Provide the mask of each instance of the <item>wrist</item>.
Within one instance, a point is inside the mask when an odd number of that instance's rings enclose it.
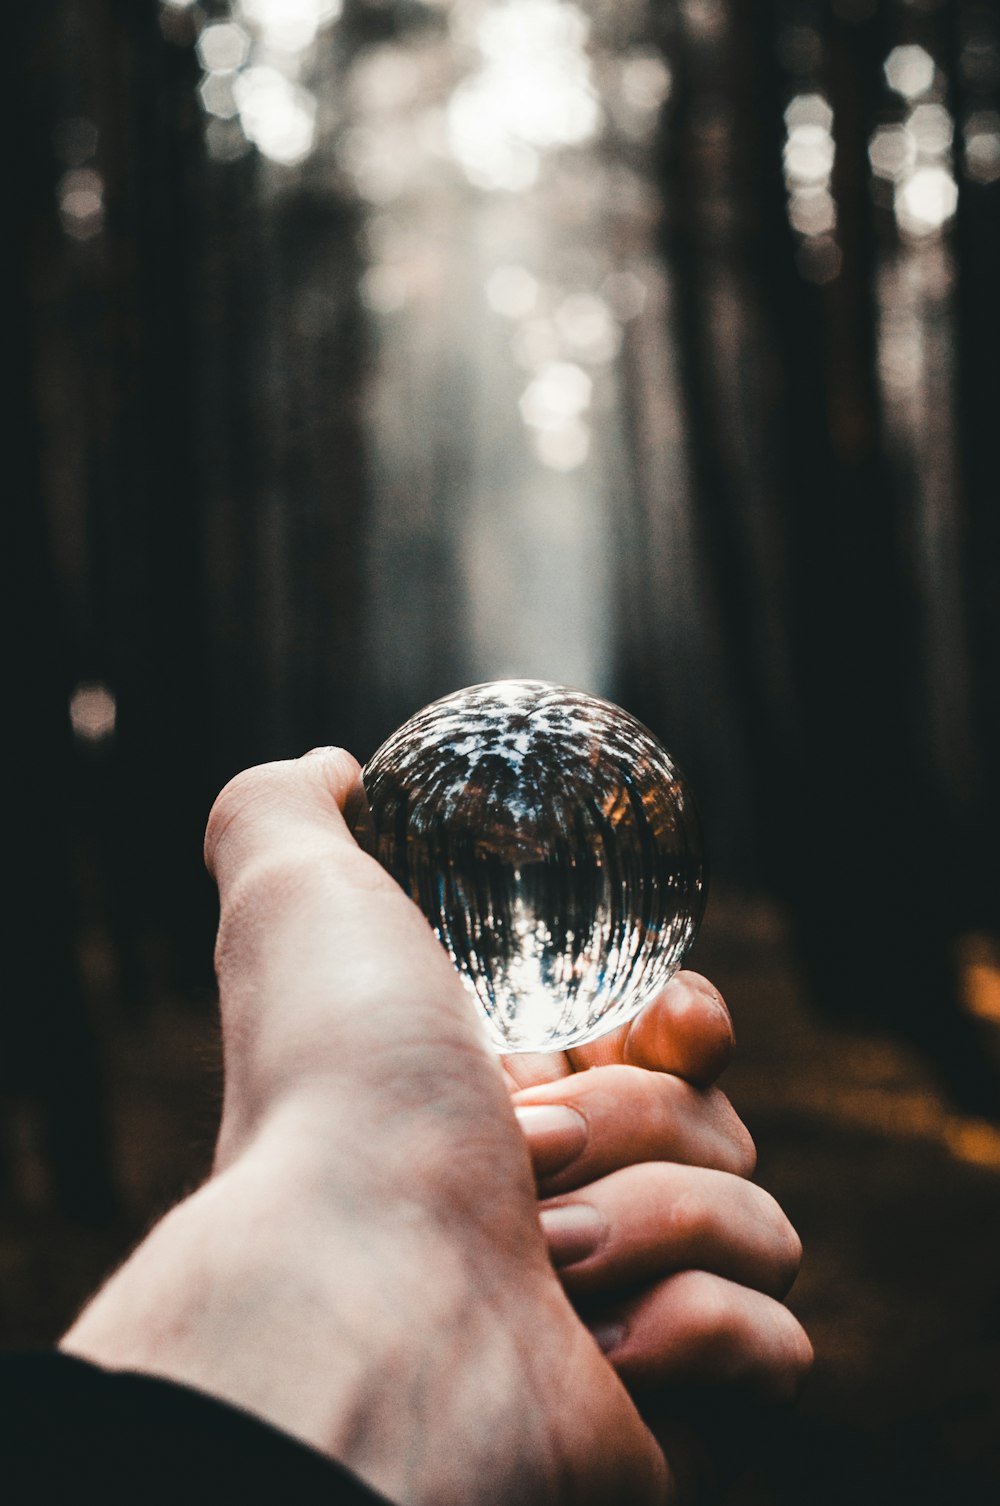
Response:
[[[546,1475],[545,1440],[534,1435],[542,1408],[531,1405],[533,1325],[516,1312],[524,1295],[555,1286],[543,1257],[538,1281],[519,1284],[515,1299],[487,1242],[463,1241],[441,1221],[431,1220],[420,1198],[383,1205],[352,1176],[335,1179],[282,1154],[275,1137],[261,1136],[254,1146],[169,1214],[88,1307],[63,1341],[64,1350],[109,1368],[143,1371],[194,1387],[259,1416],[345,1465],[391,1499],[444,1506],[449,1502],[537,1500],[539,1474]]]

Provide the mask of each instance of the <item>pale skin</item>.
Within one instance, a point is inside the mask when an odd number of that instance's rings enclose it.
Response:
[[[343,750],[320,749],[302,759],[252,768],[227,785],[212,810],[205,849],[222,901],[217,957],[226,1078],[213,1175],[162,1220],[87,1307],[61,1343],[64,1350],[110,1368],[144,1371],[186,1384],[245,1408],[338,1460],[401,1506],[592,1506],[612,1500],[643,1506],[681,1506],[692,1499],[683,1454],[667,1428],[650,1431],[648,1397],[659,1387],[712,1384],[775,1400],[792,1397],[812,1358],[806,1335],[781,1301],[798,1269],[799,1241],[775,1201],[749,1181],[754,1148],[715,1080],[732,1048],[730,1019],[715,989],[696,974],[681,972],[631,1026],[566,1056],[496,1059],[485,1044],[466,993],[424,919],[381,868],[355,845],[341,814],[360,772]]]

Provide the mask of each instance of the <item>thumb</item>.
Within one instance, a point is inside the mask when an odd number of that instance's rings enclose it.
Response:
[[[225,1051],[227,1111],[238,1105],[254,1119],[283,1092],[317,1082],[328,1087],[331,1075],[348,1080],[356,1092],[367,1075],[390,1073],[406,1055],[406,1071],[413,1094],[430,1092],[428,1078],[458,1050],[467,1061],[471,1051],[488,1073],[491,1054],[471,1000],[423,915],[379,864],[356,845],[342,813],[347,802],[361,797],[358,762],[341,749],[321,749],[301,759],[267,764],[240,773],[220,794],[210,815],[205,846],[207,863],[220,888],[220,924],[216,956]]]
[[[296,850],[305,838],[308,847],[317,841],[353,843],[342,814],[349,800],[361,791],[361,770],[356,760],[345,749],[317,748],[300,759],[267,763],[245,770],[229,781],[217,798],[210,813],[205,838],[205,863],[224,895],[226,885],[256,859],[279,859],[282,853]]]

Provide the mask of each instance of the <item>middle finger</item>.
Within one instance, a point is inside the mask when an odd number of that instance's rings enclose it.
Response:
[[[630,1066],[620,1065],[592,1069],[520,1091],[513,1096],[514,1108],[526,1136],[540,1190],[545,1197],[566,1192],[636,1162],[671,1161],[749,1176],[756,1162],[752,1139],[728,1101],[718,1089],[697,1089],[673,1075]]]

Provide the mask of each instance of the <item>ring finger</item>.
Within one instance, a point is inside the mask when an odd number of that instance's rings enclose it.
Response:
[[[578,1196],[552,1199],[541,1204],[540,1217],[554,1265],[573,1298],[606,1294],[692,1268],[707,1271],[774,1297],[784,1297],[794,1281],[801,1257],[800,1239],[774,1199],[760,1187],[725,1172],[668,1163],[649,1163],[627,1167],[585,1187]]]

